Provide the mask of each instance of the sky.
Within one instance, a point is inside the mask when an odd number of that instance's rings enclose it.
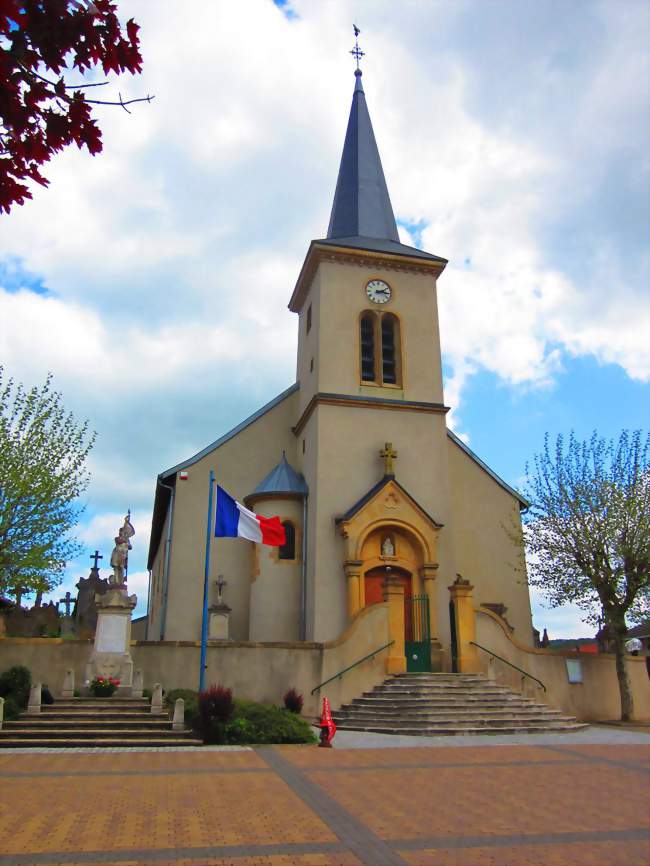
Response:
[[[326,233],[353,87],[352,22],[361,27],[364,87],[402,240],[450,260],[439,284],[440,323],[449,425],[507,482],[521,488],[527,462],[542,449],[545,432],[616,437],[620,430],[650,427],[650,54],[650,5],[644,0],[371,0],[198,2],[190,19],[175,0],[119,0],[119,15],[141,24],[143,75],[114,80],[105,95],[156,96],[128,113],[108,107],[97,109],[105,150],[97,158],[69,148],[48,165],[49,190],[34,187],[34,199],[0,219],[0,358],[8,374],[29,386],[43,383],[49,370],[66,406],[99,433],[88,464],[93,475],[77,535],[87,551],[69,567],[55,601],[89,572],[89,554],[98,547],[106,564],[127,507],[136,530],[129,566],[129,588],[140,597],[136,615],[146,612],[146,560],[156,476],[213,441],[295,381],[297,319],[286,306],[310,241]],[[570,605],[552,611],[533,593],[534,624],[554,638],[593,634]]]

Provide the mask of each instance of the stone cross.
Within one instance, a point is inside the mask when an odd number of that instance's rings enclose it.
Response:
[[[385,475],[394,475],[393,459],[397,459],[398,453],[394,451],[392,442],[386,442],[384,449],[380,452],[380,456],[385,460]]]
[[[66,616],[70,616],[70,608],[72,600],[71,592],[67,591],[65,597],[59,600],[59,603],[65,604],[66,613],[65,614]]]
[[[98,550],[96,550],[90,557],[94,562],[93,568],[96,569],[98,568],[98,561],[99,559],[103,559],[103,556],[99,554]]]
[[[223,575],[219,575],[216,581],[216,585],[218,594],[218,598],[217,600],[220,605],[222,602],[222,598],[223,588],[227,585],[227,581],[224,579]]]

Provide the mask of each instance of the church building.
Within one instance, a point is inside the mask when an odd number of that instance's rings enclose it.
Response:
[[[533,646],[530,602],[522,546],[515,540],[526,501],[487,466],[446,426],[436,288],[447,259],[401,243],[358,68],[327,235],[311,242],[287,306],[298,318],[296,382],[225,435],[158,476],[149,553],[150,586],[146,638],[150,641],[198,641],[201,633],[207,510],[210,469],[224,489],[259,515],[280,517],[286,529],[286,545],[275,549],[239,539],[212,539],[213,560],[210,576],[211,638],[258,642],[336,641],[368,606],[390,599],[405,644],[392,658],[389,670],[459,670],[459,634],[468,605],[491,609],[504,619],[518,643]]]

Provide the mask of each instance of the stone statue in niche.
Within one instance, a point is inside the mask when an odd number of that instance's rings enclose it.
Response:
[[[394,556],[395,552],[394,545],[392,539],[388,535],[383,538],[381,548],[382,556]]]
[[[123,526],[119,529],[117,538],[115,536],[115,546],[111,554],[110,564],[113,568],[113,575],[110,576],[109,581],[110,585],[122,586],[125,584],[128,566],[128,551],[132,549],[130,539],[135,535],[135,531],[130,521],[130,510],[125,517]]]

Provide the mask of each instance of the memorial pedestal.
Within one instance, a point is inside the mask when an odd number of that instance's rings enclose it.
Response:
[[[113,584],[104,595],[96,595],[95,599],[98,614],[94,645],[90,659],[86,667],[86,674],[83,691],[87,694],[91,680],[99,676],[116,678],[121,682],[116,693],[121,696],[131,696],[133,684],[133,662],[130,651],[131,627],[132,612],[137,603],[136,595],[129,596],[125,587]]]
[[[229,606],[223,603],[219,603],[210,607],[209,612],[209,625],[208,636],[210,640],[229,640],[229,617],[231,610]]]

